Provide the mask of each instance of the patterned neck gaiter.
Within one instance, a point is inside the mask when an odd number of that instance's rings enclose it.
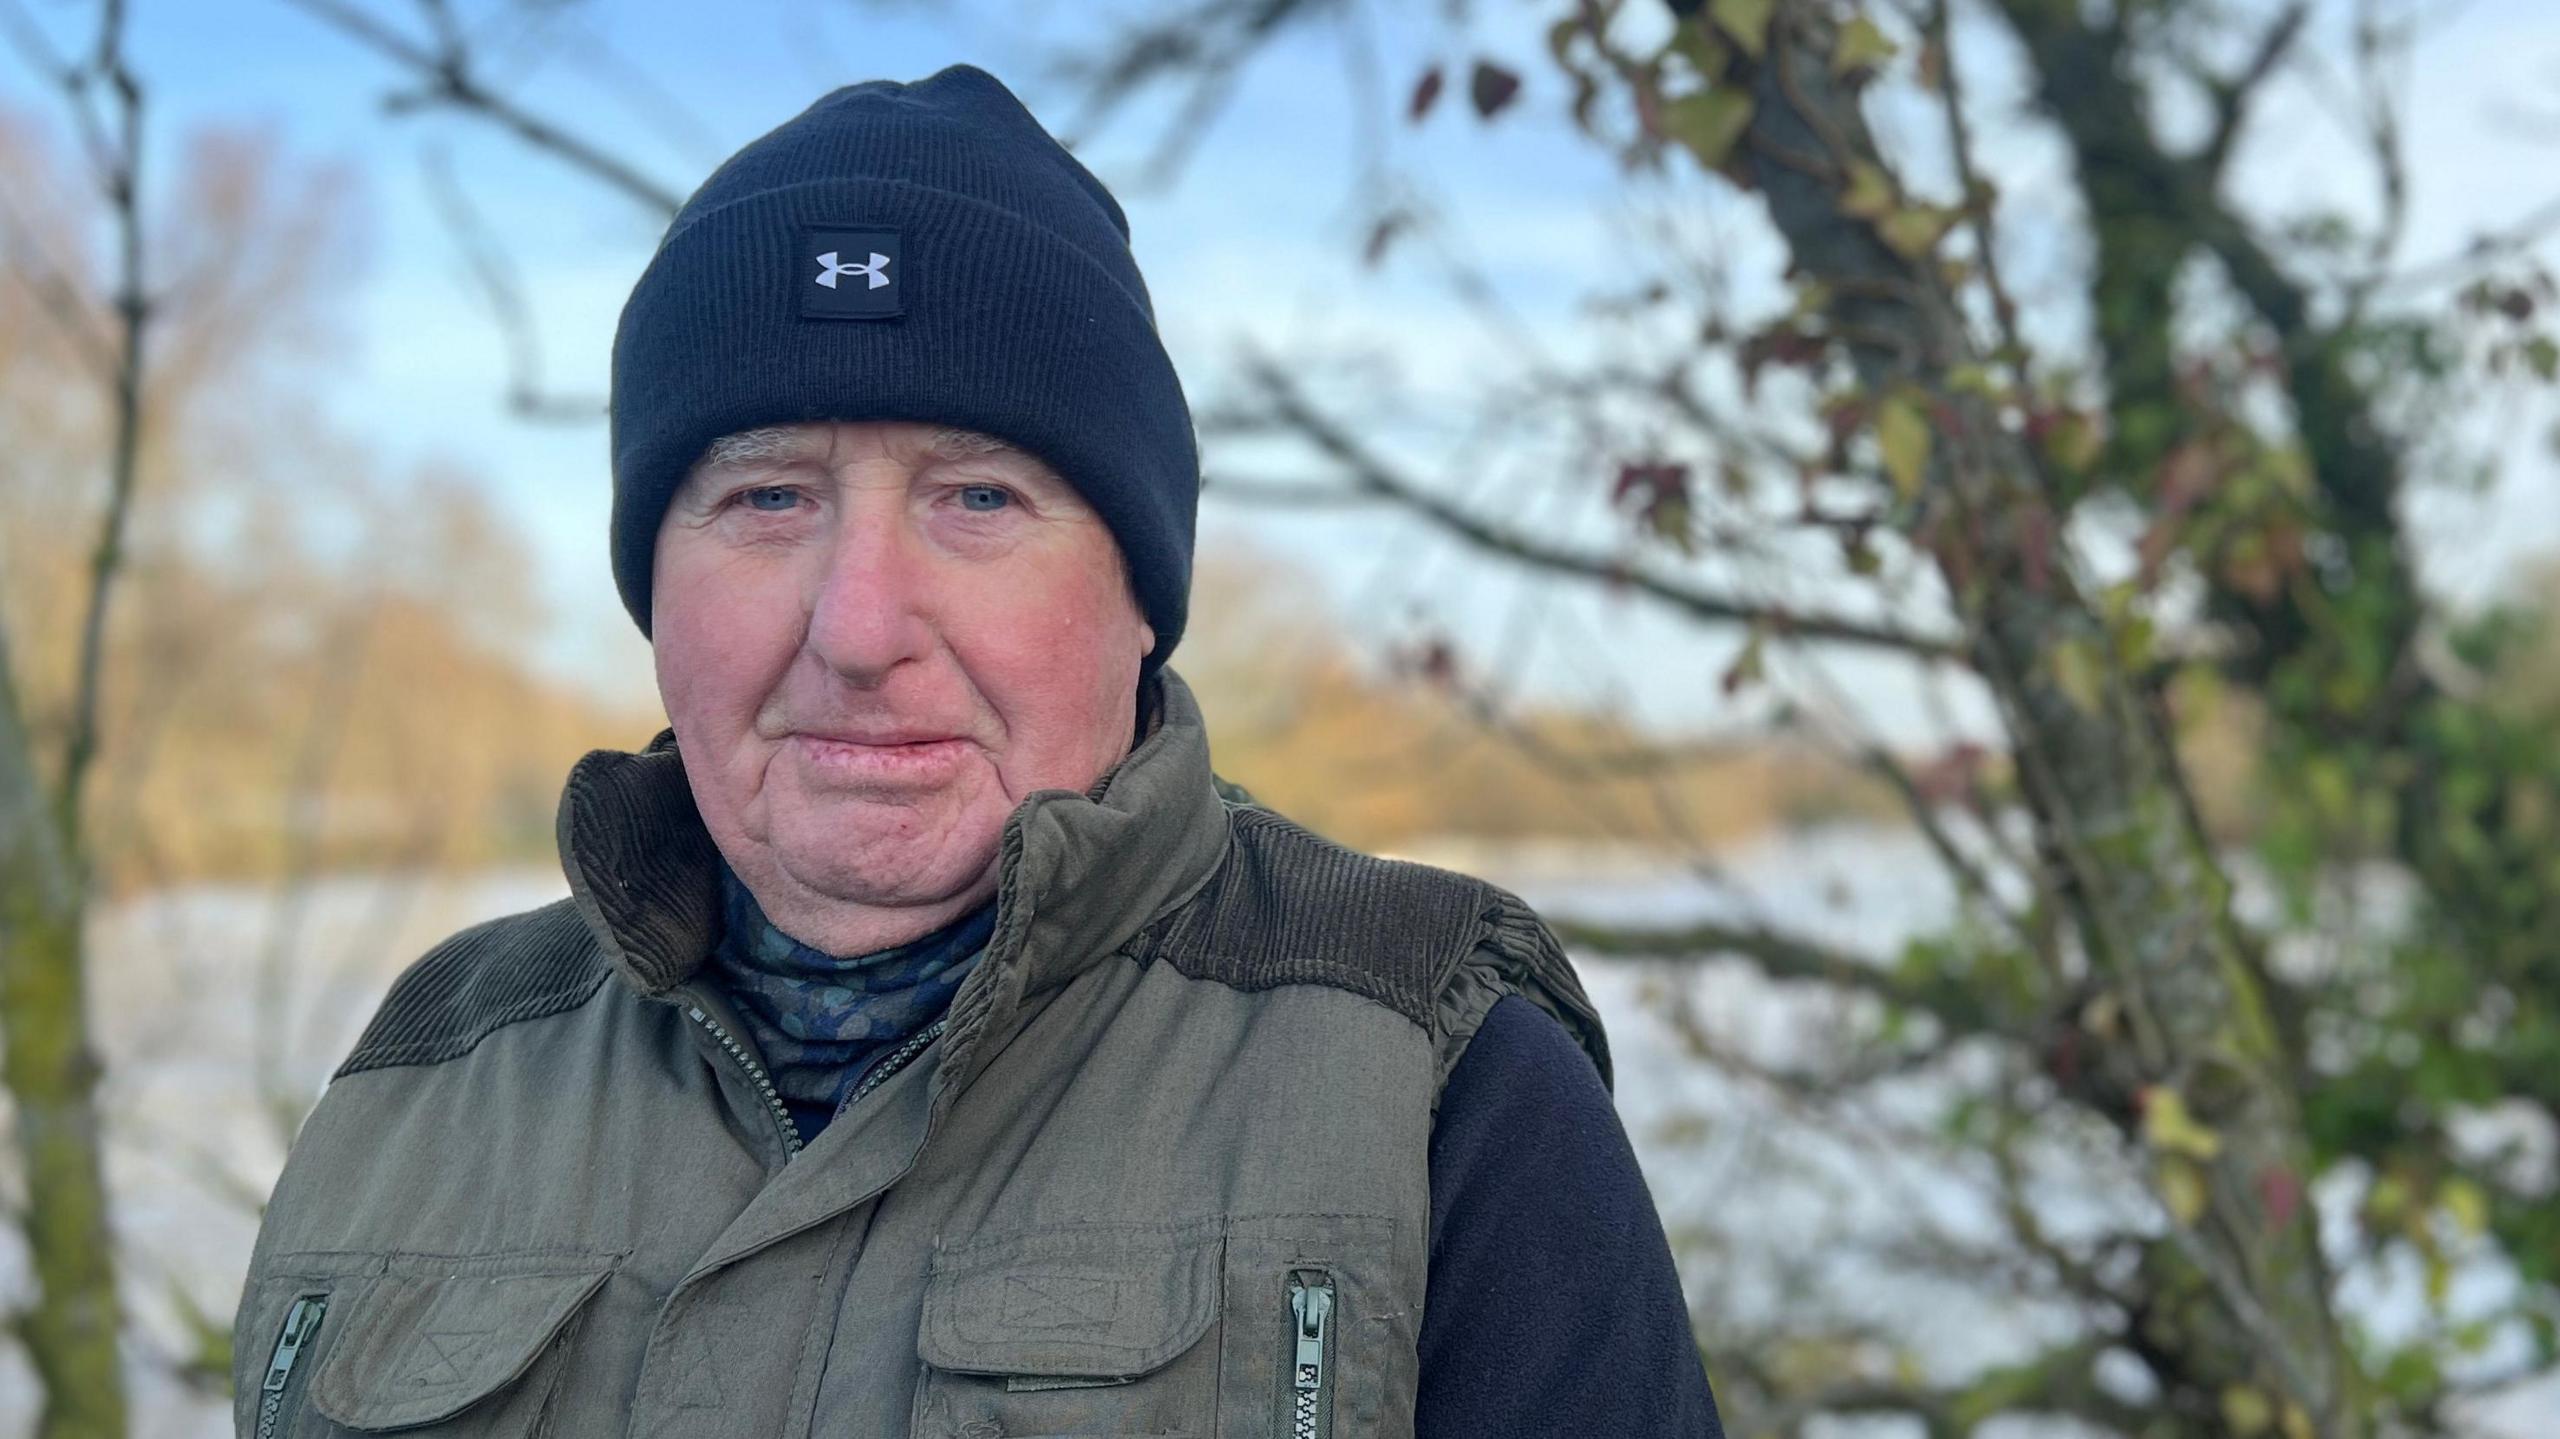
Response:
[[[804,944],[771,925],[744,884],[723,864],[724,930],[710,960],[717,979],[737,1005],[784,1099],[834,1111],[880,1058],[941,1016],[992,935],[995,917],[994,900],[913,941],[869,954],[839,958]]]

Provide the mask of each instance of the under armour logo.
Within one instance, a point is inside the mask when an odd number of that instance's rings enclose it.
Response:
[[[830,251],[814,257],[821,268],[815,282],[831,289],[837,287],[840,276],[857,274],[867,276],[868,289],[878,289],[888,284],[889,280],[885,272],[890,260],[889,256],[876,252],[870,253],[867,264],[841,263],[837,251]]]
[[[814,276],[804,267],[796,272],[805,277],[795,283],[800,316],[815,319],[882,319],[903,316],[908,279],[903,260],[903,234],[897,227],[845,225],[806,225],[799,230],[799,265],[815,264]]]

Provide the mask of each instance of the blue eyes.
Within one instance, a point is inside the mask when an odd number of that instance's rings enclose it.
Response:
[[[740,491],[733,497],[733,501],[759,513],[782,514],[798,508],[802,492],[789,486],[761,486]],[[1011,506],[1016,498],[1012,492],[1001,486],[989,484],[973,484],[960,487],[957,491],[964,509],[974,513],[992,513]]]

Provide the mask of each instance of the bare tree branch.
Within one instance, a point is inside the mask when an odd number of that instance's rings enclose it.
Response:
[[[438,4],[425,7],[440,36],[433,47],[410,39],[349,0],[287,0],[333,28],[415,73],[423,87],[417,97],[395,97],[394,109],[418,103],[440,104],[475,114],[515,134],[522,141],[571,164],[651,210],[670,216],[681,206],[682,196],[650,179],[629,164],[595,144],[537,116],[488,88],[473,71],[468,47]]]
[[[594,396],[574,400],[544,392],[540,341],[532,310],[526,302],[512,262],[483,226],[445,151],[437,147],[422,158],[429,194],[468,264],[501,333],[509,359],[509,406],[521,418],[550,423],[591,424],[606,413],[606,401]]]
[[[100,332],[77,290],[62,270],[49,260],[14,210],[4,193],[0,193],[0,238],[9,242],[0,249],[0,258],[36,298],[41,309],[68,340],[90,371],[101,381],[111,382],[117,365],[114,342]]]
[[[1948,641],[1881,624],[1794,611],[1705,592],[1618,561],[1577,552],[1500,528],[1413,484],[1315,408],[1286,371],[1261,353],[1249,351],[1244,360],[1248,378],[1269,402],[1274,417],[1344,469],[1354,489],[1388,499],[1481,550],[1506,557],[1534,569],[1621,584],[1701,620],[1759,626],[1780,637],[1860,645],[1933,660],[1956,660],[1958,649]]]
[[[1970,122],[1965,112],[1965,81],[1954,60],[1950,0],[1930,0],[1924,29],[1941,54],[1942,105],[1949,132],[1949,150],[1955,166],[1962,197],[2002,345],[2018,369],[2023,370],[2028,349],[2020,328],[2017,306],[2004,277],[1998,248],[1994,213],[1977,166]]]
[[[2308,0],[2292,0],[2265,30],[2247,63],[2231,77],[2208,82],[2215,112],[2215,126],[2198,159],[2209,178],[2221,176],[2251,107],[2266,81],[2298,40],[2310,15]]]
[[[119,327],[114,392],[112,449],[107,507],[91,557],[89,588],[81,635],[71,723],[57,798],[58,822],[67,851],[80,853],[86,779],[100,744],[99,708],[109,613],[124,560],[124,545],[144,440],[143,392],[146,336],[154,312],[144,288],[140,179],[142,94],[122,55],[123,0],[106,0],[92,70],[109,89],[115,106],[115,141],[100,177],[113,214],[117,244],[118,281],[111,302]]]
[[[0,247],[0,258],[37,300],[40,307],[102,383],[111,383],[117,366],[115,339],[101,329],[69,266],[51,255],[9,190],[0,188]],[[66,73],[45,50],[43,37],[10,0],[0,0],[0,16],[11,20],[11,33],[33,67],[50,79],[60,81]]]
[[[1763,926],[1708,921],[1658,928],[1596,924],[1567,917],[1549,916],[1550,925],[1562,941],[1596,955],[1666,961],[1697,962],[1723,958],[1739,959],[1773,980],[1819,983],[1866,993],[1889,1003],[1935,1017],[1956,1033],[2023,1040],[2026,1032],[1989,1008],[1977,987],[1952,981],[1912,981],[1883,964]]]
[[[1142,184],[1167,184],[1231,95],[1242,66],[1273,36],[1295,22],[1340,6],[1341,0],[1196,0],[1177,13],[1126,27],[1118,37],[1090,54],[1069,57],[1055,66],[1057,74],[1087,87],[1086,105],[1060,138],[1072,150],[1138,91],[1155,82],[1178,75],[1189,77],[1178,118],[1164,127],[1143,171]]]

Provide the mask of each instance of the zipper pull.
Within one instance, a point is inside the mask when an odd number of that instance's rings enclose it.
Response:
[[[1324,1387],[1326,1338],[1333,1311],[1335,1295],[1329,1276],[1317,1271],[1292,1271],[1290,1278],[1290,1302],[1296,1326],[1294,1388],[1301,1390],[1320,1390]]]
[[[287,1315],[271,1358],[262,1387],[266,1393],[277,1393],[283,1390],[303,1348],[315,1334],[327,1307],[327,1295],[305,1295],[297,1297]]]

